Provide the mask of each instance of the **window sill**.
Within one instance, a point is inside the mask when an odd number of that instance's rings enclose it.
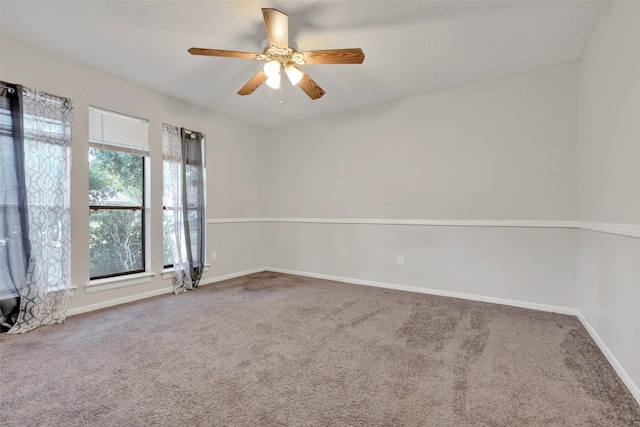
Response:
[[[157,273],[145,272],[144,273],[140,273],[123,276],[120,276],[102,279],[92,280],[85,287],[85,293],[87,294],[137,285],[150,282],[152,278]]]
[[[162,278],[165,279],[170,279],[174,277],[174,272],[173,268],[167,268],[162,271]],[[210,264],[205,264],[204,268],[204,272],[206,272],[209,270],[210,266]]]

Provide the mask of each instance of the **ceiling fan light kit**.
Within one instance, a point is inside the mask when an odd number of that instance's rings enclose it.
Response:
[[[263,70],[267,77],[266,84],[274,89],[279,89],[281,81],[280,70],[280,63],[277,61],[269,61],[264,65]]]
[[[263,69],[265,73],[268,77],[273,77],[280,74],[280,63],[276,61],[269,61],[264,65]]]
[[[278,75],[272,76],[267,78],[266,83],[268,86],[274,89],[278,89],[280,88],[281,80],[280,74],[276,74]]]
[[[269,44],[264,50],[262,54],[236,51],[200,48],[191,48],[187,51],[193,55],[241,58],[266,61],[264,67],[255,75],[238,91],[238,95],[248,95],[252,93],[263,83],[275,89],[279,89],[281,81],[281,69],[284,69],[287,76],[292,85],[300,87],[312,100],[318,99],[324,95],[325,91],[298,66],[308,64],[361,64],[364,60],[365,56],[361,49],[357,48],[307,51],[299,52],[289,47],[288,38],[288,16],[284,13],[275,9],[263,8],[262,11]]]
[[[303,76],[302,72],[296,68],[292,66],[287,66],[285,69],[288,78],[293,86],[297,85],[299,83]]]

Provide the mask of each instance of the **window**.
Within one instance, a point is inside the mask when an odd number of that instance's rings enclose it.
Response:
[[[198,186],[203,186],[205,170],[201,159],[191,159],[189,163],[185,165],[185,174],[187,194],[186,200],[187,204],[186,209],[186,213],[190,226],[190,238],[192,254],[196,254],[196,258],[193,265],[197,267],[202,267],[198,260],[201,249],[197,246],[199,241],[197,228],[200,220],[199,219],[200,202],[198,199]],[[169,230],[175,230],[173,208],[173,206],[163,205],[163,229],[164,233],[163,246],[163,256],[164,268],[173,268],[172,243],[176,241],[176,236],[170,234]],[[183,257],[186,258],[186,248],[182,248]],[[166,159],[164,165],[165,169],[168,167]]]
[[[163,208],[163,264],[164,268],[173,268],[173,260],[171,242],[171,237],[168,230],[173,228],[173,217],[172,213],[165,204]]]
[[[179,266],[180,271],[187,269],[197,284],[199,273],[204,267],[205,196],[204,195],[206,170],[204,162],[205,156],[204,134],[164,123],[163,128],[163,222],[164,228],[163,261],[166,268]]]
[[[148,121],[96,108],[90,106],[89,113],[89,194],[90,222],[89,226],[90,278],[95,279],[145,272],[145,165],[148,160]]]

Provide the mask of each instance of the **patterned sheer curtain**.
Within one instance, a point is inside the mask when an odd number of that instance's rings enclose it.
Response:
[[[70,208],[71,124],[72,110],[70,100],[16,85],[0,83],[14,91],[4,90],[8,97],[6,103],[4,95],[1,110],[3,118],[0,122],[2,173],[0,177],[0,204],[2,211],[0,222],[1,239],[0,258],[8,259],[7,265],[0,270],[4,285],[0,289],[3,327],[11,327],[8,333],[23,333],[42,325],[64,322],[70,287]],[[8,113],[12,119],[5,118]]]
[[[174,293],[177,294],[197,287],[204,270],[205,199],[204,192],[205,179],[204,156],[204,134],[195,132],[167,124],[163,124],[163,203],[169,214],[166,230],[170,242],[175,276]]]

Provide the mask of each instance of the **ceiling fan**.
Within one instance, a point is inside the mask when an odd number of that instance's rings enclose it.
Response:
[[[324,90],[301,69],[299,65],[312,64],[361,64],[365,57],[363,51],[359,48],[320,50],[298,52],[288,46],[288,15],[278,10],[270,8],[262,8],[269,45],[264,50],[262,54],[256,53],[191,47],[188,52],[193,55],[241,58],[266,61],[264,67],[256,74],[238,91],[238,95],[248,95],[252,93],[264,82],[271,87],[276,89],[280,87],[280,72],[283,68],[292,85],[297,85],[313,100],[320,98],[325,94]]]

